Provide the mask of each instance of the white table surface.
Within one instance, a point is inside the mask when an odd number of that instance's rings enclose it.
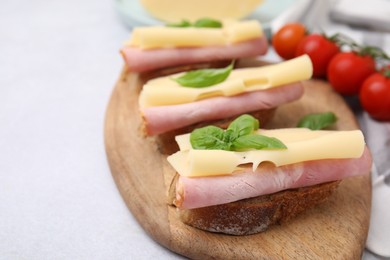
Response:
[[[130,213],[120,195],[109,170],[104,147],[103,128],[106,107],[112,90],[121,70],[123,63],[118,51],[124,40],[128,38],[129,31],[118,18],[113,0],[94,1],[90,0],[79,1],[39,0],[26,1],[20,0],[1,0],[0,6],[0,259],[181,259],[181,257],[169,251],[149,238]]]

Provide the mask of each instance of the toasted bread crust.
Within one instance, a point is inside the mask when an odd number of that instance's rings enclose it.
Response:
[[[313,186],[282,191],[274,194],[260,196],[220,205],[206,207],[194,209],[177,209],[178,214],[181,221],[188,225],[207,231],[222,233],[233,235],[246,235],[258,233],[267,230],[271,225],[280,224],[286,222],[305,210],[325,201],[333,192],[337,187],[340,181],[335,181]],[[170,198],[172,203],[172,189]]]

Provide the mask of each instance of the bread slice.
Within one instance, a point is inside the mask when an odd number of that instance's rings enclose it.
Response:
[[[177,209],[177,213],[181,221],[186,224],[202,230],[233,235],[249,235],[265,231],[272,225],[279,224],[287,222],[300,213],[323,202],[328,199],[337,187],[340,181],[335,181],[307,187],[287,190],[268,195],[264,195],[225,204],[193,209]],[[169,202],[174,207],[175,190],[177,175],[172,182],[169,193]]]

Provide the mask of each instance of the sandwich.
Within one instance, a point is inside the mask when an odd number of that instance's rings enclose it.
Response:
[[[139,96],[139,107],[144,123],[144,131],[148,136],[160,135],[170,132],[176,135],[181,133],[188,132],[201,125],[215,123],[219,121],[226,122],[243,113],[250,113],[254,115],[264,123],[271,118],[273,113],[278,106],[297,100],[303,95],[303,87],[301,81],[310,79],[312,75],[312,63],[307,54],[294,59],[276,64],[258,67],[233,69],[233,64],[221,69],[204,69],[174,74],[149,80],[143,86]]]
[[[305,128],[292,128],[268,130],[260,129],[258,120],[249,115],[245,114],[232,121],[226,130],[213,126],[207,126],[176,137],[180,150],[166,158],[177,173],[170,188],[169,203],[176,207],[180,220],[186,224],[203,230],[234,235],[247,235],[265,231],[272,225],[286,222],[305,210],[325,201],[336,190],[339,183],[344,179],[369,173],[372,161],[370,153],[364,142],[364,136],[360,130],[339,131],[333,130],[312,130]]]
[[[129,70],[135,72],[144,72],[175,67],[195,64],[198,66],[203,63],[222,61],[229,61],[244,58],[254,57],[265,54],[268,48],[268,44],[260,23],[256,20],[237,21],[233,20],[226,20],[222,21],[206,19],[200,19],[192,23],[185,20],[175,24],[169,24],[161,26],[137,27],[133,29],[131,37],[124,45],[120,51]]]

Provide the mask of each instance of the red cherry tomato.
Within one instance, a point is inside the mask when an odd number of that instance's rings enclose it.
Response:
[[[277,54],[284,59],[290,59],[295,57],[296,48],[300,41],[306,34],[306,30],[305,26],[299,23],[288,23],[282,27],[273,35],[272,40],[272,44]]]
[[[326,77],[327,69],[328,65],[330,61],[340,50],[338,46],[332,41],[328,39],[324,36],[317,34],[312,34],[304,37],[300,42],[297,47],[295,55],[299,56],[306,53],[310,57],[313,64],[313,76],[318,77]]]
[[[378,120],[390,120],[390,78],[385,76],[380,73],[375,73],[370,76],[364,81],[359,94],[359,98],[362,106],[370,115],[372,117]]]
[[[342,52],[335,55],[329,63],[327,72],[328,80],[334,89],[338,92],[343,95],[355,95],[359,93],[359,90],[364,80],[369,76],[375,72],[375,62],[373,58],[369,55],[361,56],[353,52]]]

